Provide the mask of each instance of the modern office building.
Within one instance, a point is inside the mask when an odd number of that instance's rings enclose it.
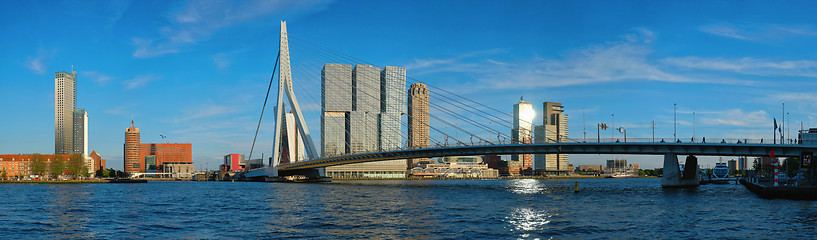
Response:
[[[626,169],[628,165],[627,164],[627,160],[625,159],[614,159],[610,160],[607,160],[607,169],[615,170],[618,169]]]
[[[429,139],[429,91],[425,84],[421,83],[415,83],[410,86],[408,93],[408,106],[407,110],[408,120],[407,126],[408,136],[408,148],[413,149],[424,148],[428,148],[430,144]],[[418,159],[411,159],[407,160],[408,167],[411,168],[418,163],[426,164],[430,163],[429,158],[420,158]]]
[[[385,66],[381,72],[381,111],[379,128],[380,134],[379,142],[381,149],[385,150],[394,149],[400,149],[402,146],[402,120],[401,115],[405,113],[406,69],[401,67]]]
[[[305,155],[306,150],[305,145],[303,139],[299,137],[297,126],[294,113],[285,113],[284,121],[283,124],[282,139],[284,139],[283,146],[281,151],[282,155],[279,163],[286,163],[297,162],[305,160],[306,153]]]
[[[333,156],[345,154],[351,151],[348,143],[348,133],[347,129],[349,122],[349,112],[353,111],[352,82],[352,67],[348,64],[329,63],[324,65],[321,72],[321,99],[322,109],[321,122],[322,156]]]
[[[567,142],[568,130],[567,114],[564,114],[562,103],[548,102],[543,102],[543,125],[537,126],[535,130],[535,143],[546,143]],[[559,172],[568,172],[574,170],[569,168],[568,154],[535,154],[534,167],[535,171],[544,171],[552,173]]]
[[[73,139],[74,140],[73,132],[74,128],[74,112],[76,105],[76,85],[77,73],[73,70],[71,73],[65,72],[55,72],[55,90],[54,94],[55,98],[54,107],[55,105],[55,154],[72,154],[74,149]]]
[[[348,112],[353,110],[352,86],[352,68],[350,64],[344,64],[330,63],[323,66],[321,73],[321,98],[322,108],[325,111],[335,111]]]
[[[521,144],[532,143],[533,131],[533,127],[532,123],[535,116],[535,112],[533,109],[532,104],[525,102],[520,98],[520,103],[514,104],[513,115],[513,129],[511,131],[512,144]],[[533,156],[530,154],[513,154],[511,157],[511,161],[521,161],[521,170],[532,169],[533,165]]]
[[[188,143],[141,143],[139,128],[135,128],[132,120],[132,126],[126,130],[126,134],[124,148],[124,160],[125,172],[130,173],[141,173],[146,172],[147,166],[146,161],[155,164],[156,172],[162,172],[164,163],[188,163],[192,165],[192,144]]]
[[[243,154],[229,154],[224,156],[224,164],[229,168],[225,169],[228,171],[239,172],[244,170],[241,165],[241,162],[244,161],[245,157]]]
[[[739,169],[737,169],[737,161],[733,159],[727,162],[727,165],[730,172],[731,173],[732,173]]]
[[[356,65],[352,72],[352,87],[353,85],[352,97],[353,111],[359,111],[371,113],[378,113],[381,109],[381,101],[380,70],[374,66],[368,65]]]
[[[73,147],[72,149],[73,153],[79,153],[86,157],[89,154],[88,149],[88,115],[85,109],[75,109],[73,113]]]
[[[139,128],[135,128],[132,120],[132,126],[126,129],[125,137],[124,150],[124,169],[126,173],[135,173],[142,172],[143,167],[142,166],[143,161],[140,156],[140,144],[141,144]]]
[[[323,108],[321,135],[323,140],[322,149],[322,156],[334,156],[349,153],[356,153],[378,151],[385,149],[397,149],[402,148],[401,133],[401,116],[405,111],[405,68],[387,66],[381,71],[371,65],[357,65],[353,68],[347,64],[325,64],[322,71],[322,86],[336,85],[335,87],[322,92]],[[326,175],[341,178],[391,178],[404,177],[407,170],[405,160],[391,160],[367,163],[351,164],[326,168]],[[350,104],[348,109],[346,104],[332,104],[331,101],[346,101]]]

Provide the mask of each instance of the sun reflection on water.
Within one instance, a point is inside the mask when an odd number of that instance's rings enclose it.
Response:
[[[540,182],[534,179],[516,179],[508,182],[512,192],[519,194],[532,194],[539,193],[545,190],[545,187],[540,185]]]
[[[529,236],[528,232],[533,231],[540,231],[546,227],[546,225],[550,223],[552,215],[545,210],[539,210],[531,208],[515,208],[506,218],[513,228],[511,231],[519,231],[522,233],[521,237],[525,238]]]

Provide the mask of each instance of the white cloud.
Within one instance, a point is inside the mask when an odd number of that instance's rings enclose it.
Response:
[[[701,123],[706,125],[721,126],[746,127],[752,127],[771,126],[770,116],[766,112],[761,110],[749,112],[745,112],[741,109],[728,109],[728,110],[705,112],[701,113],[695,112],[697,113]]]
[[[94,71],[82,71],[78,74],[80,75],[84,78],[88,78],[97,83],[102,84],[109,82],[113,78],[110,76]]]
[[[43,61],[50,58],[54,53],[50,51],[46,51],[42,46],[38,51],[36,57],[28,57],[25,66],[30,70],[36,74],[41,75],[46,73],[47,69],[46,63]]]
[[[569,53],[560,58],[550,59],[536,57],[509,62],[496,61],[496,57],[505,51],[493,50],[469,53],[445,59],[415,59],[413,63],[406,64],[409,75],[415,76],[441,72],[453,72],[470,74],[480,82],[476,86],[493,89],[512,89],[546,87],[556,87],[593,84],[603,82],[638,81],[654,81],[684,83],[741,84],[748,84],[752,82],[725,78],[700,79],[667,72],[649,59],[653,48],[648,44],[655,40],[656,34],[644,28],[635,28],[633,33],[623,35],[621,40],[587,47]]]
[[[161,77],[153,75],[141,75],[132,79],[126,80],[121,83],[124,84],[126,89],[133,89],[142,87],[146,85],[150,82],[160,79]]]
[[[817,61],[811,60],[795,60],[775,61],[748,57],[736,59],[710,58],[704,58],[691,56],[689,57],[667,58],[660,60],[663,63],[683,68],[722,71],[727,71],[750,75],[773,76],[792,76],[817,77]]]
[[[740,39],[745,40],[749,40],[749,38],[740,33],[741,31],[733,26],[723,25],[710,25],[706,26],[701,26],[700,29],[702,31],[708,33],[725,37]]]
[[[714,24],[702,26],[699,29],[703,32],[715,35],[742,40],[755,41],[761,41],[773,39],[779,39],[798,36],[817,36],[817,28],[811,25],[792,25],[770,24],[743,24],[739,25],[728,23],[717,23],[719,24]]]
[[[137,58],[148,58],[183,51],[184,48],[210,38],[212,34],[220,29],[277,13],[283,17],[303,14],[325,10],[331,1],[323,0],[288,1],[251,0],[249,1],[190,1],[181,11],[174,14],[170,17],[170,24],[159,29],[160,37],[148,40],[144,38],[134,38],[135,49],[133,56]]]

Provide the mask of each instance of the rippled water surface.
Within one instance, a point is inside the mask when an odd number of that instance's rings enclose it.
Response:
[[[357,181],[311,184],[232,182],[152,182],[145,184],[0,184],[0,232],[4,239],[42,239],[65,238],[94,239],[265,239],[288,238],[343,239],[380,238],[393,239],[505,239],[528,238],[583,239],[661,238],[700,239],[817,239],[817,202],[760,199],[740,185],[706,185],[696,189],[662,189],[657,178],[635,178],[630,179],[505,180]],[[572,187],[577,180],[581,191],[575,194]]]

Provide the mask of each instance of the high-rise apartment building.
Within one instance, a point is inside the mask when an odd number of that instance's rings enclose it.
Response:
[[[513,145],[514,144],[521,144],[532,143],[533,131],[533,125],[532,123],[535,116],[535,112],[533,109],[532,104],[525,102],[520,99],[520,103],[514,104],[513,121],[513,127],[511,135]],[[512,161],[522,161],[521,168],[524,169],[532,168],[533,162],[533,156],[530,154],[514,154],[510,156]]]
[[[426,85],[422,83],[415,83],[410,86],[408,93],[408,122],[407,126],[408,136],[408,148],[412,149],[423,148],[428,148],[430,143],[429,142],[429,91]],[[418,159],[410,159],[406,161],[409,168],[410,168],[419,163],[429,163],[429,158],[420,158]]]
[[[535,138],[535,143],[554,143],[558,142],[562,143],[567,142],[568,129],[567,116],[564,112],[562,104],[553,102],[543,102],[543,125],[536,127]],[[568,158],[568,154],[536,154],[535,159],[534,170],[543,171],[572,171],[569,167]]]
[[[73,113],[73,153],[80,153],[84,156],[87,156],[89,154],[88,149],[88,115],[85,109],[75,109]]]
[[[74,112],[76,105],[76,85],[77,73],[73,70],[71,73],[65,72],[56,72],[55,75],[55,125],[55,154],[72,154],[74,149],[73,139],[74,140],[73,132],[74,128]]]
[[[126,129],[125,137],[124,150],[124,166],[125,172],[130,173],[137,173],[143,171],[142,162],[140,154],[140,143],[141,145],[139,128],[135,128],[132,120],[132,126]]]

